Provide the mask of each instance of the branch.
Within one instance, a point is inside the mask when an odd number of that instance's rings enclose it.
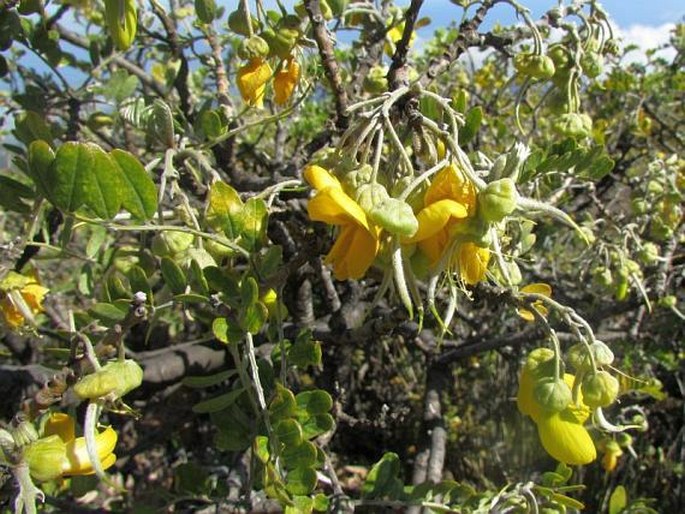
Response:
[[[470,47],[479,47],[492,46],[501,49],[513,43],[511,39],[490,34],[481,34],[476,31],[482,23],[486,15],[491,8],[502,0],[484,0],[471,20],[466,20],[459,26],[458,35],[452,44],[445,50],[441,56],[431,59],[427,70],[423,78],[423,82],[431,81],[448,69],[451,64],[455,61]]]
[[[343,86],[339,70],[339,66],[335,57],[332,43],[321,12],[319,0],[305,0],[304,4],[312,25],[314,38],[317,44],[327,78],[333,90],[337,117],[336,120],[336,127],[339,131],[343,131],[349,126],[349,116],[346,111],[348,103],[347,94]]]
[[[410,5],[405,14],[405,22],[404,29],[401,40],[398,43],[392,59],[392,63],[388,72],[387,77],[390,91],[409,85],[407,62],[407,56],[411,39],[418,16],[419,12],[424,0],[412,0]]]

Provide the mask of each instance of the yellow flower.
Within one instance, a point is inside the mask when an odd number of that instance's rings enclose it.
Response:
[[[253,58],[245,65],[238,70],[237,77],[237,84],[243,99],[248,105],[261,108],[263,104],[263,99],[267,82],[271,78],[272,70],[268,63],[263,58]]]
[[[481,281],[485,276],[490,257],[490,252],[488,248],[479,246],[471,242],[467,242],[459,245],[457,252],[457,260],[459,272],[462,279],[467,285],[474,285]]]
[[[402,23],[394,26],[387,31],[386,38],[390,41],[386,41],[384,48],[386,54],[390,57],[392,57],[395,51],[396,45],[401,41],[404,30],[405,25],[403,21]],[[416,33],[417,32],[413,31],[410,37],[409,44],[408,46],[411,47],[416,39]]]
[[[274,100],[277,105],[283,105],[288,102],[296,86],[300,76],[300,66],[291,56],[285,63],[285,67],[280,70],[275,74],[274,81]]]
[[[44,436],[48,437],[56,434],[66,444],[66,457],[62,466],[62,475],[85,475],[94,474],[93,466],[87,451],[85,437],[75,437],[75,423],[73,418],[63,413],[52,413],[47,421],[44,430]],[[116,456],[113,452],[118,438],[117,433],[110,426],[95,435],[95,442],[98,456],[104,470],[110,467],[116,462]]]
[[[35,278],[22,275],[11,271],[0,284],[0,296],[5,290],[5,295],[0,298],[0,313],[2,313],[2,317],[10,329],[17,329],[24,325],[25,322],[34,323],[33,316],[43,311],[42,303],[49,290],[39,284]]]
[[[360,206],[344,192],[339,181],[326,170],[316,165],[306,167],[304,174],[306,181],[319,192],[309,201],[308,212],[311,219],[315,221],[320,221],[341,227],[337,239],[325,260],[326,264],[332,265],[335,278],[341,280],[362,278],[372,264],[379,249],[379,230],[371,224],[366,214]]]
[[[616,467],[619,459],[623,454],[622,450],[616,441],[607,441],[604,451],[601,462],[604,469],[609,473],[613,471]]]
[[[559,461],[569,465],[580,465],[587,464],[596,459],[596,448],[584,424],[590,416],[590,410],[582,401],[580,393],[577,404],[571,403],[563,411],[551,413],[543,410],[537,403],[534,396],[534,390],[535,380],[534,369],[527,365],[523,369],[520,377],[519,388],[517,395],[517,406],[522,413],[530,416],[536,424],[542,445],[549,455]],[[564,374],[564,380],[569,387],[573,386],[574,376],[570,374]]]
[[[416,215],[420,227],[413,237],[402,240],[406,244],[417,243],[421,251],[427,256],[431,266],[435,266],[439,261],[450,244],[453,236],[453,229],[467,218],[475,215],[476,207],[476,191],[472,184],[455,166],[450,164],[437,173],[424,196],[424,208]],[[468,284],[472,285],[483,279],[491,253],[486,249],[468,241],[459,245],[454,260],[460,271],[462,279]]]
[[[551,297],[552,291],[551,287],[547,284],[543,283],[533,283],[525,286],[520,289],[520,293],[531,293],[543,295],[547,297]],[[548,310],[541,300],[537,300],[530,306],[545,318],[548,314]],[[535,317],[533,313],[526,309],[517,309],[517,314],[526,321],[534,321]]]

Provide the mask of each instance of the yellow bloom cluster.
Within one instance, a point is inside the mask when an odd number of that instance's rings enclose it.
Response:
[[[63,413],[52,413],[45,423],[42,437],[31,443],[24,450],[24,456],[29,465],[30,472],[34,479],[41,481],[53,480],[60,477],[79,475],[88,475],[96,473],[88,454],[85,437],[75,437],[75,420],[70,416]],[[109,426],[95,436],[97,455],[104,469],[111,467],[116,461],[116,456],[113,452],[118,438],[116,431]]]
[[[11,271],[0,283],[0,313],[4,322],[9,328],[14,330],[20,328],[27,322],[33,322],[33,316],[43,311],[42,303],[49,290],[39,284],[37,280],[33,277],[28,277]]]
[[[418,228],[413,236],[401,238],[402,245],[415,245],[426,257],[431,267],[438,265],[445,256],[446,252],[451,251],[448,264],[457,269],[464,283],[472,285],[484,279],[490,257],[490,250],[471,241],[456,242],[460,229],[467,220],[476,216],[476,191],[470,181],[452,164],[437,173],[423,197],[423,206],[416,214]],[[338,237],[325,262],[333,266],[335,277],[340,280],[362,278],[373,263],[380,249],[379,238],[381,229],[375,226],[359,203],[344,191],[340,182],[328,170],[316,165],[311,165],[304,170],[304,178],[318,192],[310,201],[308,208],[310,219],[341,227]]]
[[[237,84],[243,99],[248,105],[258,108],[262,108],[267,82],[274,76],[274,100],[277,105],[285,105],[292,95],[300,77],[300,66],[292,56],[291,56],[281,63],[281,69],[274,74],[271,67],[266,59],[259,57],[254,58],[238,70],[237,77]]]
[[[520,412],[531,417],[536,424],[541,442],[547,453],[560,462],[571,465],[580,465],[587,464],[595,460],[597,455],[593,441],[584,425],[591,413],[591,409],[583,403],[582,395],[579,391],[577,401],[573,401],[564,409],[558,412],[548,411],[540,403],[534,393],[536,383],[539,376],[541,367],[553,360],[553,351],[545,349],[537,349],[530,354],[520,376],[517,398],[517,405]],[[568,373],[562,378],[569,388],[573,386],[574,376]]]

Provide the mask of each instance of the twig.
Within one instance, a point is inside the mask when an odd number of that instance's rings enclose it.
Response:
[[[390,91],[409,85],[407,62],[407,56],[411,39],[419,12],[424,0],[412,0],[410,5],[405,14],[405,24],[401,40],[397,44],[387,76]]]
[[[346,111],[348,101],[347,94],[343,86],[338,64],[334,54],[332,42],[330,38],[321,12],[319,0],[305,0],[304,4],[312,25],[314,38],[317,44],[327,78],[333,90],[335,102],[336,114],[335,126],[340,131],[345,130],[349,124],[349,117]]]

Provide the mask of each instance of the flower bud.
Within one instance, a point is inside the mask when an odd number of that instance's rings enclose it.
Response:
[[[248,37],[251,32],[249,28],[247,19],[242,8],[238,8],[229,15],[228,20],[228,25],[231,30],[237,34]],[[259,25],[257,20],[251,16],[252,32],[258,30]]]
[[[619,391],[619,383],[617,379],[605,371],[598,371],[597,373],[587,375],[583,380],[581,387],[583,395],[583,400],[585,404],[592,408],[606,407],[612,404],[615,400]]]
[[[377,65],[372,67],[364,78],[362,83],[364,91],[373,94],[379,94],[387,91],[388,87],[387,77],[388,67]]]
[[[517,71],[522,74],[537,79],[545,80],[551,78],[555,73],[555,68],[554,61],[549,57],[550,56],[526,53],[520,53],[514,59],[514,65]]]
[[[560,135],[576,139],[588,137],[590,135],[592,127],[592,120],[585,114],[571,113],[567,113],[561,115],[553,124],[553,130]]]
[[[554,377],[545,377],[535,383],[534,392],[534,397],[536,402],[546,411],[550,413],[559,412],[563,411],[572,401],[572,391],[565,381],[559,379]]]
[[[261,58],[265,58],[269,55],[270,49],[269,44],[261,37],[257,35],[252,36],[243,40],[240,45],[237,52],[239,57],[246,60],[249,60]]]
[[[589,78],[594,78],[598,76],[602,73],[603,69],[603,62],[601,56],[596,52],[586,52],[581,59],[580,63],[584,74]]]
[[[76,395],[82,399],[97,399],[112,394],[119,399],[130,391],[140,386],[143,378],[143,369],[133,360],[125,360],[109,362],[99,370],[82,378],[79,382],[74,385],[73,389]]]
[[[567,352],[566,356],[569,363],[577,372],[587,372],[592,371],[592,364],[588,354],[588,350],[585,344],[579,343],[572,346]],[[596,341],[589,346],[594,358],[597,367],[612,365],[614,359],[614,355],[610,348],[604,343],[600,341]]]
[[[511,178],[506,177],[495,181],[488,184],[484,190],[478,195],[478,209],[481,216],[486,222],[499,222],[505,217],[513,212],[517,205],[518,194],[515,183]]]

